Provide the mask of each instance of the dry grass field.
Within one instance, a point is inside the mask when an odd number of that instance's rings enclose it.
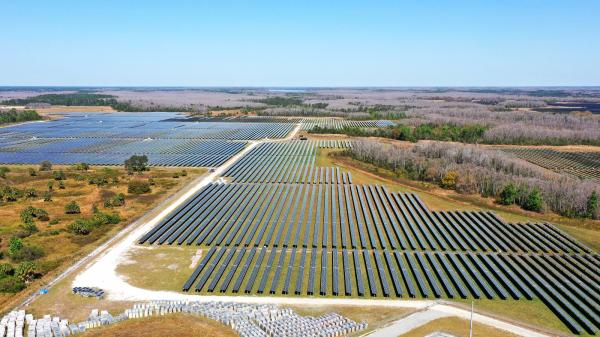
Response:
[[[454,317],[448,317],[435,320],[398,337],[421,337],[436,332],[441,332],[450,334],[459,337],[469,337],[469,321]],[[475,323],[473,325],[473,337],[511,337],[518,336],[486,325]]]
[[[144,214],[155,205],[205,171],[200,168],[186,168],[187,176],[181,176],[183,168],[151,168],[143,173],[130,175],[121,167],[92,167],[86,171],[80,171],[68,166],[53,166],[52,171],[40,172],[37,166],[5,166],[10,170],[0,181],[0,188],[15,188],[21,191],[35,190],[35,197],[20,196],[16,201],[9,201],[4,197],[0,203],[0,251],[2,255],[0,264],[9,264],[16,267],[24,261],[34,261],[38,279],[69,264],[75,259]],[[96,227],[87,235],[77,234],[69,230],[69,225],[80,219],[87,220],[94,216],[94,209],[105,214],[118,214],[120,219],[119,224],[106,224]],[[24,247],[30,247],[42,252],[41,256],[15,259],[9,252],[11,237],[19,237]],[[32,222],[35,227],[25,226],[21,214],[28,206],[47,211],[48,219],[44,221],[34,217]],[[133,194],[128,192],[128,184],[131,180],[151,182],[151,192],[143,194]],[[120,194],[125,196],[125,204],[117,207],[107,207],[104,202]],[[20,296],[3,292],[0,296],[0,307],[3,307]],[[65,214],[65,204],[75,201],[81,210],[79,214]],[[88,182],[93,177],[106,177],[106,183],[99,186]],[[54,172],[63,171],[65,180],[54,180]],[[49,191],[52,201],[43,201]],[[29,172],[35,172],[35,177]]]
[[[233,330],[224,325],[210,319],[182,314],[171,315],[131,320],[108,326],[90,330],[82,335],[86,337],[106,337],[110,336],[131,337],[137,336],[152,337],[174,336],[185,337],[199,336],[214,337],[232,337],[237,335]]]

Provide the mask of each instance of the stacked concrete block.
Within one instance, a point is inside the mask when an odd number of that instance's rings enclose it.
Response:
[[[156,316],[177,313],[184,313],[209,318],[230,327],[243,337],[315,336],[330,337],[344,336],[355,333],[366,328],[366,324],[356,322],[335,313],[328,314],[317,317],[301,316],[288,308],[280,308],[274,305],[217,302],[157,301],[142,303],[136,303],[130,308],[115,316],[106,311],[92,310],[90,314],[86,320],[77,324],[70,324],[68,320],[48,315],[36,320],[32,315],[28,315],[23,311],[9,313],[0,320],[0,337],[22,337],[26,322],[28,337],[59,337],[75,335],[97,327],[113,324],[124,320]]]

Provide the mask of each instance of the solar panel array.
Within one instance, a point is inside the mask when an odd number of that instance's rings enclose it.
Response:
[[[515,148],[503,148],[502,150],[513,154],[520,158],[528,161],[534,164],[556,172],[572,174],[581,178],[591,179],[600,181],[600,152],[557,151],[549,149]]]
[[[347,120],[336,118],[311,118],[302,120],[301,130],[311,130],[316,127],[328,129],[358,128],[374,128],[392,126],[396,124],[392,121],[386,120],[367,120],[361,121],[351,120]]]
[[[235,182],[290,182],[303,183],[311,181],[344,181],[352,178],[347,174],[342,174],[339,169],[327,168],[319,168],[315,166],[316,151],[320,148],[348,148],[352,146],[351,141],[326,140],[314,141],[307,141],[296,140],[288,142],[268,143],[260,144],[229,168],[223,175],[228,177],[232,177]]]
[[[181,289],[205,293],[231,293],[317,296],[462,298],[516,300],[540,299],[575,333],[596,333],[600,324],[597,305],[600,301],[600,259],[598,254],[549,223],[507,223],[490,211],[430,211],[416,194],[391,192],[382,186],[354,184],[350,175],[337,169],[309,166],[320,143],[294,141],[278,144],[266,144],[254,149],[227,172],[234,182],[209,184],[140,238],[139,243],[200,245],[206,248],[201,261]],[[278,159],[272,162],[266,160],[272,156]]]
[[[57,164],[68,164],[82,162],[97,165],[120,165],[133,154],[148,155],[150,165],[165,166],[219,166],[244,148],[246,141],[265,138],[281,138],[287,136],[294,128],[294,123],[240,123],[220,120],[207,122],[189,121],[184,116],[173,113],[158,113],[96,113],[87,115],[78,113],[66,114],[64,119],[45,122],[26,123],[0,129],[0,163],[9,164],[37,164],[45,159]]]

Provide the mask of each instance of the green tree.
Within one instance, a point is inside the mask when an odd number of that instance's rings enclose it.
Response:
[[[527,196],[522,207],[527,210],[538,212],[540,212],[542,209],[543,200],[539,189],[535,188],[527,195]]]
[[[129,159],[125,160],[124,165],[126,170],[131,173],[132,172],[142,172],[146,170],[147,168],[148,159],[146,155],[138,156],[140,155],[132,155]]]
[[[592,219],[596,216],[596,212],[598,208],[598,199],[597,192],[593,191],[590,195],[587,200],[586,207],[586,217]]]
[[[508,183],[503,189],[500,194],[500,203],[504,205],[511,205],[515,203],[517,199],[518,191],[517,187],[512,183]]]

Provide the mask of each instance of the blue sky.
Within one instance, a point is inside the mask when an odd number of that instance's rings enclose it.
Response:
[[[600,1],[509,0],[385,1],[150,1],[49,1],[5,0],[0,3],[0,85],[234,86],[483,86],[600,85]]]

